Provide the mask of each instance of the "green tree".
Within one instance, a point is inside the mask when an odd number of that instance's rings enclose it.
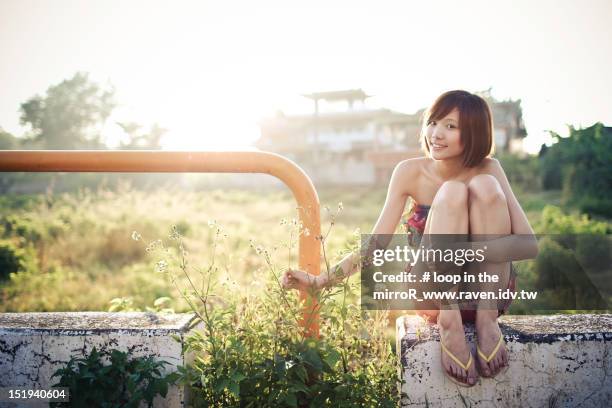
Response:
[[[584,212],[608,217],[612,217],[612,164],[612,128],[597,123],[590,127],[582,129],[576,129],[570,126],[570,136],[565,138],[553,133],[557,142],[541,153],[542,184],[545,189],[563,188],[563,201],[572,204]]]
[[[525,191],[537,191],[541,190],[539,171],[539,158],[536,156],[528,155],[524,157],[521,157],[515,154],[501,152],[500,154],[496,154],[496,156],[500,162],[513,188],[518,187]]]
[[[88,78],[88,74],[79,72],[72,77],[48,88],[45,96],[36,95],[21,105],[21,124],[30,126],[33,132],[31,140],[40,143],[41,147],[51,149],[95,148],[103,146],[100,134],[101,127],[116,105],[114,101],[114,88],[105,89]]]
[[[0,127],[0,150],[9,150],[17,148],[19,144],[19,139],[15,137],[11,134]]]
[[[157,124],[153,124],[148,131],[142,131],[142,126],[134,122],[118,122],[117,124],[120,126],[128,137],[128,141],[120,143],[119,149],[133,150],[144,149],[161,149],[160,141],[161,141],[162,136],[168,131]]]

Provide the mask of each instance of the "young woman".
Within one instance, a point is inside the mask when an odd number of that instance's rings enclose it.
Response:
[[[486,271],[501,276],[501,283],[481,285],[481,291],[503,288],[514,290],[514,279],[511,261],[534,258],[537,254],[537,243],[532,229],[511,188],[502,168],[497,160],[489,157],[493,150],[493,131],[491,111],[485,100],[462,89],[443,93],[425,113],[421,141],[426,157],[406,160],[399,163],[393,172],[384,206],[371,234],[393,234],[397,227],[409,197],[413,203],[411,212],[405,223],[412,240],[417,236],[417,245],[423,235],[434,234],[450,234],[469,236],[468,246],[473,249],[486,248]],[[494,305],[482,303],[474,310],[461,310],[456,306],[421,313],[437,318],[441,342],[441,361],[445,374],[460,385],[471,386],[478,380],[477,364],[483,377],[494,376],[507,366],[509,358],[497,319],[510,304],[498,305],[497,300]],[[325,275],[313,276],[298,270],[287,270],[283,276],[282,283],[287,288],[305,289],[312,287],[320,288],[331,285],[359,269],[359,253],[348,254],[336,267],[342,273],[331,277]],[[477,334],[476,364],[466,341],[463,326],[464,321],[474,321]]]

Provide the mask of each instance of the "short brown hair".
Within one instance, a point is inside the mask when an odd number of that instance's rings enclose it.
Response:
[[[452,90],[444,93],[438,97],[429,109],[423,113],[423,130],[421,136],[421,143],[424,151],[429,157],[430,151],[426,138],[425,129],[430,120],[441,120],[455,108],[459,110],[459,127],[461,134],[461,141],[464,147],[463,156],[463,165],[467,167],[473,167],[477,166],[494,151],[492,114],[488,104],[482,97],[462,90]]]

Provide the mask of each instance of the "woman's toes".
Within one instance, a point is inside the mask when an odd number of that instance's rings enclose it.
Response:
[[[466,382],[466,380],[464,374],[464,370],[460,367],[457,365],[453,364],[453,377],[457,379],[458,381],[462,382]]]
[[[495,357],[492,362],[493,363],[493,367],[492,369],[493,375],[496,375],[498,372],[500,367],[499,366],[499,355]]]
[[[465,370],[461,369],[460,372],[460,380],[465,383],[467,382],[467,372],[466,374]]]
[[[459,367],[456,367],[453,363],[453,377],[457,378],[458,380],[459,378]]]
[[[503,366],[503,356],[502,358],[501,353],[499,353],[496,359],[497,368],[497,372],[501,371],[501,370]]]

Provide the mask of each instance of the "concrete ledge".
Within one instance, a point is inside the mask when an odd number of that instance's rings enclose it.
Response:
[[[0,313],[0,387],[16,386],[34,388],[48,388],[58,379],[51,379],[52,373],[62,366],[73,356],[82,356],[89,353],[95,347],[99,350],[117,349],[121,351],[129,351],[132,356],[153,356],[169,363],[166,367],[167,372],[175,371],[177,366],[186,364],[188,359],[182,354],[182,343],[194,318],[192,314],[163,314],[132,312],[128,313],[81,312],[77,313]],[[165,399],[157,397],[155,401],[155,407],[178,406],[184,405],[185,393],[181,387],[174,386],[170,388]],[[172,335],[177,335],[181,342],[172,339]]]
[[[582,314],[578,315],[524,316],[504,316],[500,318],[500,324],[510,355],[510,366],[507,371],[492,379],[481,378],[478,384],[471,388],[459,387],[444,376],[440,361],[440,341],[437,325],[427,323],[419,316],[403,316],[397,319],[397,348],[401,362],[401,374],[405,382],[401,391],[407,395],[402,400],[402,406],[407,407],[564,407],[609,407],[612,400],[612,315]],[[475,356],[475,338],[473,325],[465,325],[466,337]]]

